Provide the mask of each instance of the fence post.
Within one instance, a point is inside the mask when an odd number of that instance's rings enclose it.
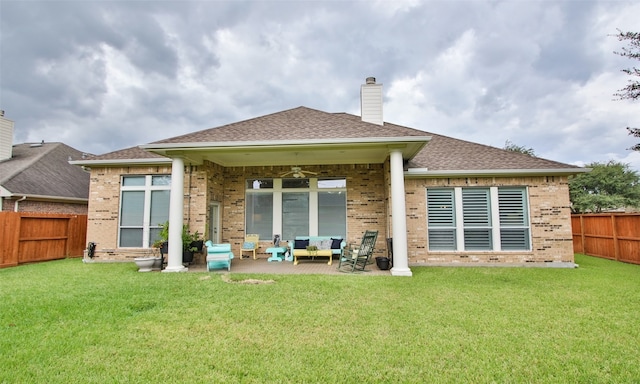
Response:
[[[580,231],[582,248],[582,252],[583,254],[587,254],[586,247],[585,235],[584,224],[584,215],[582,214],[581,213],[579,217],[580,221]]]
[[[616,261],[619,261],[619,248],[617,231],[616,216],[616,215],[612,213],[611,216],[612,234],[613,238],[614,252],[614,256]]]

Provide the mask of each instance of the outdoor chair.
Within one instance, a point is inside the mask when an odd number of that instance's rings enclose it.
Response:
[[[365,272],[365,269],[373,253],[378,234],[378,231],[366,231],[358,248],[352,249],[349,244],[341,256],[338,270],[342,272]]]
[[[214,244],[209,240],[205,243],[207,252],[206,260],[207,266],[207,271],[217,268],[227,268],[228,271],[230,271],[231,265],[231,260],[235,257],[231,251],[231,245],[227,243],[223,244]]]
[[[254,261],[256,258],[256,250],[258,249],[259,241],[259,235],[257,234],[248,234],[245,236],[245,240],[242,246],[240,254],[240,257],[242,260],[244,252],[252,252]]]

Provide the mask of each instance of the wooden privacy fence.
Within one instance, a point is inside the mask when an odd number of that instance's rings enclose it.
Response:
[[[630,263],[640,264],[640,214],[606,213],[602,214],[588,214],[572,215],[572,227],[574,252]]]
[[[25,212],[0,212],[0,268],[14,266],[24,263],[60,259],[67,257],[81,257],[84,251],[87,227],[87,215],[31,213]]]

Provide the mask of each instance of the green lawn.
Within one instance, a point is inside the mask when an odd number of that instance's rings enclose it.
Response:
[[[577,255],[578,269],[413,267],[413,278],[358,275],[230,275],[234,279],[275,279],[273,284],[243,284],[224,282],[220,274],[194,273],[138,273],[134,264],[83,264],[79,258],[0,269],[0,383],[69,383],[270,382],[301,383],[447,382],[616,383],[640,382],[640,267]]]

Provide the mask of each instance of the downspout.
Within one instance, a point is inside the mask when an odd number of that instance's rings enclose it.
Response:
[[[14,206],[14,212],[19,212],[19,203],[26,200],[27,198],[27,196],[23,196],[23,197],[15,201]]]

